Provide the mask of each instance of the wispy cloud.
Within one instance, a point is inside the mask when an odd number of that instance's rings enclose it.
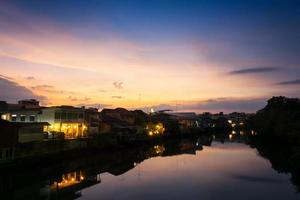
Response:
[[[229,74],[233,75],[246,74],[264,73],[269,72],[273,72],[279,70],[279,68],[275,67],[255,67],[253,68],[249,68],[237,70],[230,71]]]
[[[62,93],[62,92],[55,89],[54,86],[45,84],[41,84],[43,85],[36,85],[31,87],[32,90],[34,90],[34,92],[41,93],[39,92],[54,93]]]
[[[25,78],[28,80],[35,80],[35,77],[33,76],[29,76]]]
[[[122,99],[124,97],[120,96],[112,96],[112,99]]]
[[[281,82],[276,83],[279,85],[299,85],[300,83],[300,79],[295,79],[297,80],[295,80]]]
[[[118,89],[123,89],[123,82],[113,82],[114,87]]]
[[[81,98],[70,96],[67,98],[71,101],[76,102],[88,102],[92,99],[88,97]]]
[[[232,174],[231,176],[232,178],[244,181],[260,183],[270,183],[268,184],[273,183],[273,184],[276,183],[282,183],[283,181],[282,179],[274,178],[259,176],[252,176],[240,174]]]
[[[100,90],[97,90],[97,92],[104,93],[108,92],[107,91],[102,89],[98,89]]]
[[[48,90],[53,88],[55,86],[49,85],[38,85],[30,87],[35,90]]]

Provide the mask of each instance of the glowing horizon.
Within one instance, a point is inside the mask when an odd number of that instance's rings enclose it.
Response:
[[[282,7],[283,17],[271,11],[272,7],[281,8],[281,4],[277,2],[261,3],[262,8],[251,4],[249,17],[218,1],[204,4],[197,2],[184,3],[180,1],[173,4],[166,0],[149,2],[135,1],[124,2],[106,1],[79,1],[73,4],[65,0],[59,5],[48,1],[42,2],[31,0],[26,3],[20,1],[0,2],[0,75],[1,100],[17,101],[17,94],[26,94],[18,98],[39,98],[44,105],[92,105],[99,104],[103,107],[115,107],[136,108],[155,107],[160,108],[169,107],[181,110],[214,111],[230,111],[241,110],[244,105],[245,111],[255,111],[272,95],[283,95],[299,97],[300,63],[298,56],[300,43],[297,35],[300,31],[291,21],[299,22],[298,10],[287,3],[281,3],[289,7],[289,13]],[[284,18],[277,27],[273,28],[271,18]],[[242,1],[231,6],[244,10]],[[270,10],[269,16],[264,13],[265,9]],[[15,94],[12,88],[17,88]],[[199,9],[204,12],[199,14]],[[233,104],[237,104],[236,110]],[[210,17],[215,15],[216,19]]]

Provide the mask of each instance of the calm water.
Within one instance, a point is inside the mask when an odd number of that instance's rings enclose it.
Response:
[[[83,200],[92,199],[126,199],[130,200],[137,199],[218,199],[300,199],[300,194],[297,193],[297,187],[291,182],[291,173],[278,173],[272,166],[270,160],[259,155],[258,150],[242,142],[241,138],[234,139],[224,138],[220,139],[211,136],[199,138],[178,140],[170,142],[151,145],[145,147],[111,153],[111,155],[99,155],[88,158],[82,158],[74,162],[68,162],[43,169],[38,172],[26,175],[21,170],[17,175],[7,174],[2,176],[2,185],[8,184],[4,181],[9,180],[12,188],[8,186],[2,186],[2,197],[10,199],[73,199],[78,198]],[[21,178],[29,180],[22,185]],[[64,173],[60,174],[61,169]]]
[[[244,144],[232,143],[222,144],[218,142],[214,142],[211,147],[206,147],[201,151],[196,151],[196,155],[184,154],[176,156],[151,158],[142,162],[133,169],[119,176],[115,176],[108,173],[101,174],[101,184],[96,185],[82,191],[82,199],[164,199],[263,199],[299,199],[300,196],[295,193],[295,189],[289,180],[291,176],[283,174],[279,174],[275,171],[271,169],[271,165],[269,161],[258,156],[255,149],[251,149]]]

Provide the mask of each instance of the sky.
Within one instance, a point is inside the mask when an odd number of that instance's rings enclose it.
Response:
[[[92,106],[100,108],[107,107],[124,107],[130,109],[142,108],[147,111],[151,108],[160,109],[172,109],[176,111],[215,112],[223,111],[227,112],[238,111],[253,112],[263,107],[269,97],[281,95],[300,98],[300,1],[278,0],[165,0],[58,0],[0,0],[0,100],[11,102],[26,98],[38,98],[43,105],[51,106],[56,105]]]

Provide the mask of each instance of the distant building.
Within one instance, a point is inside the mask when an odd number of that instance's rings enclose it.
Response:
[[[41,113],[41,108],[31,108],[29,109],[24,109],[10,110],[2,113],[1,115],[1,119],[13,122],[22,122],[26,123],[40,122],[39,116]]]
[[[134,124],[135,122],[135,117],[134,113],[123,108],[118,108],[114,109],[104,109],[101,111],[101,115],[104,116],[109,116],[113,118],[119,119],[119,120],[128,122],[130,124]]]
[[[18,105],[21,105],[22,107],[27,109],[32,108],[40,108],[39,101],[38,101],[34,99],[24,99],[26,100],[22,100],[18,101]]]
[[[87,108],[89,109],[84,109],[84,124],[86,124],[87,128],[88,135],[90,136],[99,134],[100,118],[99,114],[98,109],[94,108]]]
[[[199,124],[200,120],[199,116],[197,116],[197,114],[193,112],[179,112],[177,113],[171,113],[169,114],[173,116],[173,118],[177,119],[178,123],[184,128],[199,128]]]
[[[217,130],[230,130],[231,128],[231,126],[226,117],[223,117],[222,116],[218,117],[218,118],[214,120],[214,128]]]
[[[44,108],[40,106],[38,101],[33,99],[28,99],[30,100],[21,100],[16,104],[10,104],[4,101],[0,101],[0,111],[1,119],[14,122],[39,122],[41,121],[37,118],[40,113],[42,108]]]
[[[51,138],[55,138],[62,135],[66,138],[72,138],[86,137],[89,135],[94,135],[99,133],[99,114],[97,109],[91,108],[86,109],[83,107],[79,108],[71,106],[41,107],[38,101],[33,99],[28,99],[24,100],[20,100],[17,104],[11,104],[4,101],[0,101],[0,115],[1,119],[6,120],[12,122],[25,123],[29,123],[48,122],[51,126],[45,126],[44,131],[48,132]]]
[[[63,133],[65,138],[70,139],[78,138],[82,137],[86,137],[88,136],[87,125],[84,118],[85,110],[82,108],[78,108],[71,106],[57,106],[55,107],[51,107],[42,109],[42,112],[40,116],[40,120],[44,122],[47,122],[51,125],[47,127],[46,126],[45,131],[55,134]]]
[[[212,114],[208,112],[206,112],[204,113],[199,115],[200,125],[200,127],[204,130],[206,130],[214,127],[215,126],[214,121],[212,118]]]
[[[130,111],[123,108],[117,108],[115,109],[104,109],[99,113],[100,119],[100,133],[106,133],[110,132],[119,133],[123,131],[125,133],[143,133],[145,132],[146,122],[148,119],[148,115],[142,111],[138,110]]]
[[[164,128],[164,133],[167,134],[174,134],[178,132],[179,132],[179,125],[178,120],[171,115],[167,113],[163,112],[158,112],[151,114],[150,118],[150,122],[157,124],[158,123],[162,123]]]
[[[136,130],[136,126],[131,124],[126,121],[123,121],[117,118],[112,117],[109,115],[100,115],[100,120],[99,131],[101,134],[106,133],[117,133],[115,134],[122,133],[136,133],[137,129]]]
[[[232,127],[243,127],[245,123],[249,116],[249,114],[243,113],[234,112],[227,115],[228,122],[231,124]]]

